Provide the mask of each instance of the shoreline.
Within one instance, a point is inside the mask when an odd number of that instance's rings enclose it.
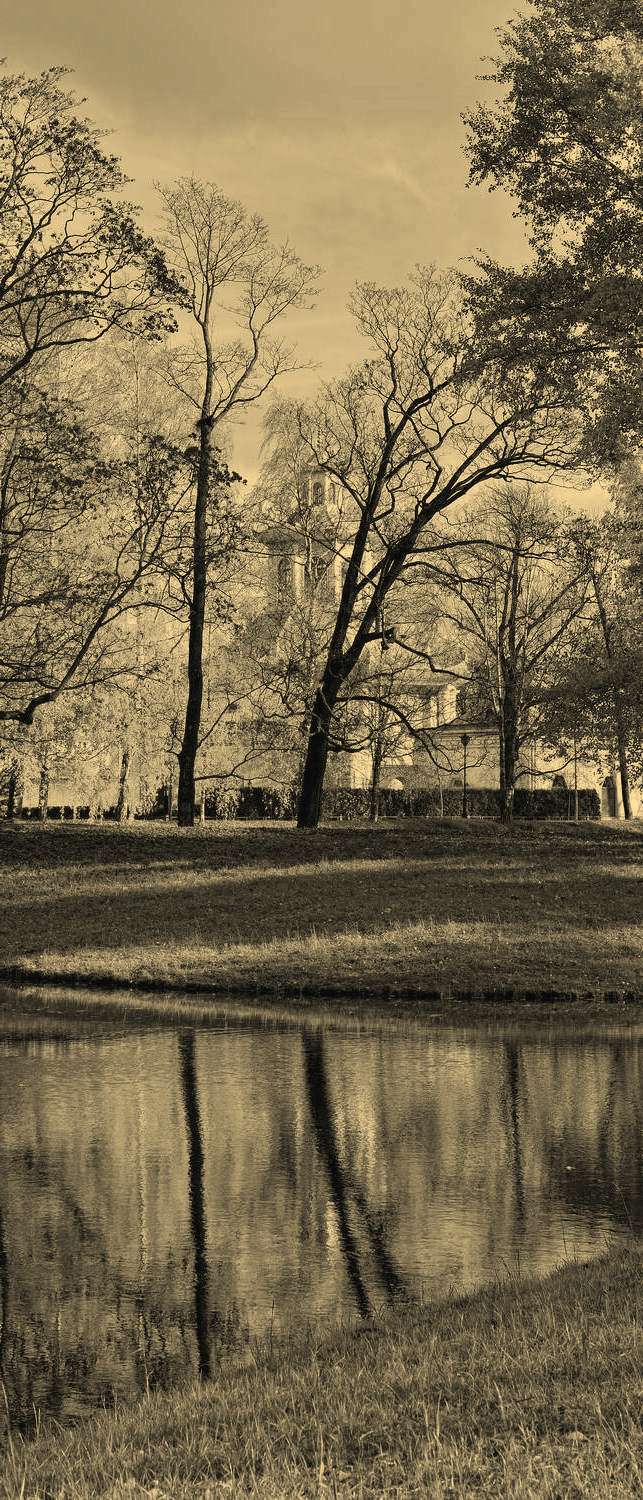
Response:
[[[33,1438],[7,1437],[4,1471],[0,1469],[0,1500],[40,1500],[47,1494],[68,1500],[141,1500],[152,1492],[160,1500],[205,1500],[249,1494],[264,1500],[293,1500],[300,1496],[362,1497],[486,1493],[536,1500],[564,1492],[591,1500],[598,1494],[618,1494],[620,1500],[640,1493],[638,1375],[641,1253],[630,1247],[609,1250],[588,1261],[568,1261],[543,1277],[523,1281],[519,1273],[438,1302],[395,1307],[386,1317],[340,1328],[270,1336],[225,1353],[211,1382],[149,1394],[131,1406],[89,1414],[72,1427],[46,1421]]]
[[[643,996],[638,992],[606,992],[602,994],[552,991],[441,992],[417,989],[375,990],[288,985],[272,989],[230,984],[211,984],[196,980],[184,983],[148,978],[125,982],[120,978],[16,968],[0,968],[0,1006],[4,990],[46,1000],[48,992],[73,1014],[82,1009],[118,1018],[124,1015],[167,1021],[191,1015],[205,1023],[216,1016],[232,1014],[242,1023],[244,1018],[298,1026],[314,1017],[343,1025],[394,1025],[431,1020],[449,1025],[486,1022],[599,1022],[620,1019],[626,1024],[643,1025]]]

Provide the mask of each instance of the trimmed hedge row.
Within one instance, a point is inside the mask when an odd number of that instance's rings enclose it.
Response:
[[[207,790],[205,801],[206,818],[218,820],[292,820],[296,814],[297,795],[293,790],[262,787],[218,788]],[[379,795],[379,815],[384,818],[415,817],[458,817],[462,815],[463,789],[450,787],[441,792],[435,788],[408,791],[382,788]],[[569,819],[574,817],[574,794],[564,788],[529,790],[517,787],[514,796],[514,816],[528,819]],[[370,812],[370,791],[366,788],[329,788],[323,793],[322,818],[332,821],[368,820]],[[468,812],[473,817],[498,819],[500,813],[500,794],[497,790],[472,788],[467,791]],[[599,819],[601,814],[599,794],[593,789],[579,789],[579,817],[584,820]],[[161,788],[151,816],[167,816],[167,793]]]
[[[382,788],[379,799],[379,811],[381,817],[458,817],[462,815],[463,788],[445,788],[441,793],[437,787],[407,791]],[[565,820],[574,816],[574,793],[564,789],[538,789],[532,791],[518,787],[514,794],[514,815],[521,818]],[[334,820],[368,819],[370,808],[370,792],[365,788],[338,788],[325,791],[323,801],[323,817]],[[469,788],[466,793],[469,816],[496,819],[500,816],[500,792],[493,789]],[[593,788],[579,789],[579,817],[584,820],[601,818],[600,796]]]

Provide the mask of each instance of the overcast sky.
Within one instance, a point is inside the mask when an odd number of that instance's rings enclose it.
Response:
[[[417,261],[453,264],[483,248],[508,259],[520,258],[523,239],[506,196],[468,189],[460,113],[484,95],[482,58],[495,50],[494,27],[503,24],[515,8],[511,0],[297,0],[63,0],[0,0],[3,50],[10,70],[32,72],[53,64],[66,64],[94,122],[114,131],[112,145],[134,181],[132,196],[144,206],[146,223],[152,229],[155,209],[153,182],[191,173],[208,179],[266,218],[276,239],[288,238],[303,259],[323,265],[323,292],[315,312],[297,319],[297,335],[303,358],[320,360],[324,375],[339,374],[358,351],[345,301],[356,278],[399,282]],[[233,460],[251,479],[256,471],[259,426],[252,420],[235,434]]]

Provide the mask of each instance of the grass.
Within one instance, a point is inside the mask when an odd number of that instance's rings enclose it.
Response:
[[[44,1429],[32,1443],[11,1438],[0,1480],[0,1500],[211,1500],[247,1496],[260,1500],[346,1499],[430,1500],[449,1495],[511,1497],[515,1500],[625,1500],[641,1493],[640,1256],[627,1249],[586,1264],[570,1263],[543,1281],[523,1283],[516,1275],[469,1296],[419,1308],[402,1307],[385,1321],[271,1346],[270,1340],[224,1357],[211,1385],[146,1398],[138,1407],[97,1415],[73,1430]]]
[[[0,824],[0,902],[6,915],[0,936],[0,977],[304,998],[316,995],[431,997],[460,993],[480,997],[494,993],[640,997],[643,992],[640,885],[641,829],[625,825],[518,823],[509,828],[482,822],[404,820],[375,826],[333,825],[307,834],[287,825],[213,824],[183,832],[169,825]]]

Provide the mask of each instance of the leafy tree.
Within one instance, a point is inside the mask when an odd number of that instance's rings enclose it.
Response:
[[[96,342],[112,329],[127,328],[151,337],[175,325],[167,305],[178,289],[158,245],[138,228],[135,209],[120,196],[127,182],[117,157],[103,149],[101,133],[78,112],[80,101],[64,87],[65,68],[51,68],[37,76],[5,75],[0,81],[0,386],[9,383],[35,363],[78,345]]]
[[[477,274],[466,279],[480,334],[510,366],[556,360],[561,380],[566,377],[570,402],[583,407],[587,453],[602,462],[619,457],[640,433],[642,383],[640,350],[641,174],[641,51],[643,16],[637,0],[533,0],[529,10],[498,31],[502,50],[488,79],[503,90],[498,101],[467,114],[472,182],[508,189],[528,227],[535,260],[517,271],[486,257],[478,262]]]
[[[616,516],[620,523],[619,548],[625,560],[628,579],[638,587],[639,595],[643,587],[643,465],[639,457],[630,454],[619,467],[614,476],[611,491]]]
[[[632,814],[630,786],[643,784],[642,734],[643,724],[643,703],[641,691],[641,646],[631,642],[629,648],[621,648],[616,659],[606,660],[600,631],[586,622],[583,627],[572,634],[558,661],[556,677],[540,705],[539,720],[539,738],[557,757],[575,763],[579,757],[592,761],[606,774],[618,767],[624,815],[629,818]],[[618,719],[615,712],[615,694],[618,694]]]
[[[388,290],[368,284],[358,287],[352,306],[360,329],[370,343],[372,355],[340,381],[326,388],[316,403],[296,408],[294,415],[310,464],[322,469],[342,485],[350,526],[345,575],[331,635],[314,698],[299,803],[299,825],[315,827],[318,821],[333,718],[340,695],[365,650],[390,630],[384,609],[410,558],[432,543],[432,526],[440,515],[481,485],[495,479],[552,474],[577,463],[576,439],[562,417],[555,371],[542,370],[514,378],[476,345],[471,324],[459,304],[457,281],[420,268],[407,286]],[[442,549],[449,543],[440,535],[434,544]],[[292,410],[283,413],[288,425],[293,418]]]
[[[203,648],[207,592],[211,561],[208,557],[208,510],[217,504],[220,475],[220,447],[214,437],[223,420],[259,400],[278,377],[294,367],[292,351],[273,329],[289,310],[308,305],[316,280],[317,270],[304,265],[287,244],[277,249],[270,243],[267,226],[258,215],[249,215],[240,203],[226,198],[214,185],[186,178],[160,192],[165,212],[165,242],[170,259],[185,287],[184,303],[198,330],[196,345],[172,356],[173,379],[197,410],[198,441],[189,596],[188,686],[183,736],[179,757],[178,821],[183,825],[193,824],[195,809],[195,767],[198,750],[203,696]]]
[[[0,720],[30,725],[38,708],[63,694],[120,679],[138,671],[129,620],[133,609],[163,606],[168,574],[180,564],[182,541],[181,516],[193,482],[193,462],[161,439],[147,438],[137,458],[106,458],[94,436],[69,403],[61,404],[24,381],[17,404],[15,384],[0,403]]]
[[[580,564],[585,568],[591,606],[575,644],[574,659],[568,666],[564,681],[568,702],[566,710],[559,702],[556,714],[574,718],[574,735],[591,747],[599,759],[601,747],[613,747],[618,764],[625,818],[631,818],[630,762],[634,763],[636,775],[640,774],[643,703],[641,684],[643,677],[643,634],[641,629],[640,604],[628,565],[628,529],[616,515],[607,515],[595,524],[584,518],[576,527],[574,539]]]

